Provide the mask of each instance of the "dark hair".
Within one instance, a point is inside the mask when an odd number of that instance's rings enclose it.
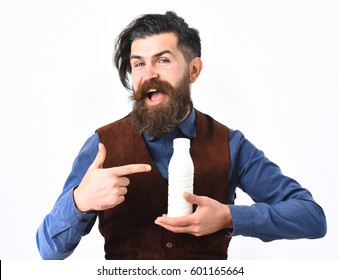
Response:
[[[201,57],[201,42],[198,30],[189,27],[187,23],[173,11],[169,11],[164,14],[146,14],[136,18],[123,30],[117,38],[115,44],[114,64],[118,70],[120,79],[124,87],[131,90],[128,79],[128,75],[131,71],[130,59],[131,45],[134,40],[140,38],[144,38],[148,36],[164,33],[171,32],[175,33],[178,37],[178,48],[182,51],[186,61],[190,62],[195,57]]]

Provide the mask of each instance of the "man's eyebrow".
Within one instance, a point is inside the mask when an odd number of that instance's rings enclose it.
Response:
[[[151,56],[154,58],[160,57],[161,56],[165,54],[169,54],[174,56],[173,52],[169,50],[166,50],[162,51]],[[142,57],[143,56],[135,55],[131,55],[130,58],[130,60],[135,59],[141,59]]]

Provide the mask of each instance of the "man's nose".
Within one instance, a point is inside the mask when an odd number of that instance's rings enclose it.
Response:
[[[147,81],[148,81],[159,78],[159,74],[156,70],[155,67],[150,65],[151,66],[146,67],[144,75],[144,80]]]

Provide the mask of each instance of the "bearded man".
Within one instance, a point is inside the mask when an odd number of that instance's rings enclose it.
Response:
[[[309,191],[302,187],[294,180],[282,174],[278,166],[270,161],[239,131],[233,130],[194,108],[191,96],[191,86],[197,79],[202,69],[200,33],[172,11],[165,14],[149,14],[138,17],[129,24],[117,38],[114,59],[122,83],[127,89],[132,90],[133,109],[128,116],[100,128],[88,139],[78,155],[61,194],[51,212],[46,216],[37,232],[37,242],[40,254],[45,259],[64,259],[73,252],[83,236],[90,232],[96,219],[99,218],[99,229],[105,240],[105,258],[110,259],[227,259],[227,249],[232,236],[239,235],[255,237],[265,241],[280,239],[315,238],[323,237],[326,232],[326,220],[323,210],[314,200]],[[172,141],[180,136],[191,140],[191,153],[195,168],[194,181],[194,194],[183,193],[184,198],[194,205],[194,213],[183,217],[167,217],[168,175],[168,164],[173,152]],[[253,206],[235,205],[235,190],[239,187],[256,202]]]

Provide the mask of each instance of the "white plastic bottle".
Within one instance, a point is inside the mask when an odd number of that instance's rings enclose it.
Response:
[[[183,193],[186,192],[193,193],[194,166],[192,159],[190,155],[190,140],[186,138],[177,138],[173,140],[173,145],[174,151],[172,157],[169,163],[168,172],[168,211],[167,215],[170,217],[178,217],[187,215],[192,213],[192,204],[188,203],[183,197]]]

